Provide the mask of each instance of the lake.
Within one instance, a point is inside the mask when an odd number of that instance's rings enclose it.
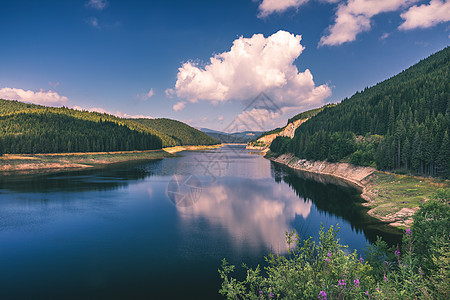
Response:
[[[385,227],[366,215],[357,190],[351,187],[343,187],[325,179],[320,182],[267,160],[257,153],[247,151],[244,146],[230,146],[213,150],[180,152],[177,157],[148,162],[122,164],[95,170],[87,170],[35,176],[3,176],[0,180],[0,299],[223,299],[218,293],[221,282],[217,271],[223,258],[238,266],[243,262],[255,267],[271,251],[282,254],[286,251],[285,232],[295,229],[303,236],[317,237],[321,224],[326,227],[339,224],[341,243],[349,245],[349,251],[360,251],[379,234],[392,243],[398,242],[399,235],[383,232]]]

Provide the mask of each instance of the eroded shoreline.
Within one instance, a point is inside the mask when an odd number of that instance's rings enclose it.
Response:
[[[268,157],[268,159],[296,170],[309,173],[321,175],[331,176],[339,181],[345,182],[355,187],[361,191],[361,196],[366,202],[362,205],[369,208],[367,214],[391,226],[398,228],[408,228],[412,223],[412,217],[419,208],[420,204],[428,200],[433,194],[435,189],[449,186],[449,181],[433,178],[427,178],[401,175],[377,171],[375,168],[355,166],[347,163],[332,163],[320,161],[313,162],[298,158],[292,155],[284,154],[277,157]]]
[[[99,168],[114,164],[138,161],[143,161],[161,159],[175,156],[175,153],[182,151],[189,151],[213,149],[223,146],[219,144],[210,146],[182,146],[170,147],[156,150],[138,151],[99,152],[77,153],[30,154],[6,154],[0,157],[0,175],[26,175],[48,173],[54,173],[64,171],[80,170],[90,168]]]

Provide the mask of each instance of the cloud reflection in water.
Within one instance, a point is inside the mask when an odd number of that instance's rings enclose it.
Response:
[[[189,223],[205,218],[211,225],[221,226],[229,234],[236,248],[240,249],[244,247],[257,248],[265,247],[279,253],[286,252],[285,232],[293,229],[292,224],[297,216],[307,218],[311,210],[312,203],[297,196],[290,187],[284,184],[273,185],[273,179],[252,180],[248,179],[222,178],[215,182],[205,185],[199,200],[195,205],[187,208],[177,207],[184,228],[190,228]]]

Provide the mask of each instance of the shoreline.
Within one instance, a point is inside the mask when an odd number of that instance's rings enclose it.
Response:
[[[141,151],[121,151],[111,152],[59,153],[37,154],[6,154],[0,157],[0,176],[27,175],[33,175],[55,173],[63,171],[71,171],[100,168],[116,164],[137,161],[147,161],[176,156],[176,152],[215,149],[223,145],[217,145],[182,146],[168,147],[162,149]]]
[[[177,146],[162,148],[162,150],[172,154],[173,153],[175,153],[183,151],[192,151],[203,150],[216,149],[222,147],[223,147],[224,144],[218,144],[214,145],[206,145],[186,146]]]
[[[419,208],[420,204],[428,200],[436,189],[440,187],[449,187],[449,181],[436,178],[427,178],[403,175],[378,171],[374,168],[368,167],[354,166],[347,163],[332,163],[320,161],[315,162],[299,159],[292,155],[283,154],[277,157],[265,157],[270,160],[288,167],[295,170],[312,174],[330,176],[338,180],[336,182],[344,182],[353,186],[361,192],[361,197],[365,202],[361,204],[369,209],[368,215],[386,224],[399,229],[409,228],[412,223],[412,217]]]

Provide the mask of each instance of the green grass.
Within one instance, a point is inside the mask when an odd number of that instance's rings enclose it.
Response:
[[[369,193],[370,197],[373,201],[369,204],[375,217],[386,218],[392,218],[392,215],[398,212],[404,208],[409,209],[416,209],[423,203],[431,198],[438,188],[450,188],[449,180],[445,180],[437,178],[429,178],[401,175],[377,171],[363,181]],[[407,218],[399,223],[403,225],[412,220]]]

